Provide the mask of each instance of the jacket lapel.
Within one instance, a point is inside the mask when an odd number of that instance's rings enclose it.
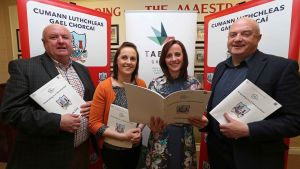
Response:
[[[211,109],[212,102],[212,98],[214,94],[214,91],[216,90],[214,90],[217,83],[221,77],[224,72],[226,67],[225,65],[225,61],[221,63],[216,67],[216,69],[214,73],[212,84],[211,91],[212,91],[208,104],[207,111],[209,112]]]
[[[254,57],[250,59],[248,63],[249,64],[248,67],[249,67],[248,71],[247,76],[246,78],[252,82],[255,83],[260,75],[265,66],[267,62],[267,58],[262,52],[258,51],[252,56]]]
[[[212,84],[213,84],[212,88],[212,92],[214,90],[215,86],[223,74],[225,70],[226,66],[225,65],[225,61],[221,63],[220,64],[215,71]]]
[[[53,62],[49,56],[45,53],[44,53],[41,58],[42,65],[43,65],[46,71],[49,75],[51,79],[58,75],[59,73],[55,67]]]

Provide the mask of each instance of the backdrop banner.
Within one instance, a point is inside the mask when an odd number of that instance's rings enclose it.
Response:
[[[194,65],[195,49],[196,33],[197,13],[188,11],[189,12],[181,11],[150,11],[125,11],[125,17],[126,39],[128,41],[135,43],[138,49],[139,54],[140,58],[139,68],[139,77],[145,80],[147,85],[154,78],[163,75],[159,65],[159,60],[161,51],[164,44],[171,39],[180,40],[185,46],[187,51],[189,62],[188,71],[189,75],[194,75]]]

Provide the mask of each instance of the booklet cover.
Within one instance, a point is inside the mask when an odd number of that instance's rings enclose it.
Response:
[[[131,122],[132,121],[145,124],[149,124],[151,116],[158,117],[162,118],[165,122],[170,123],[189,123],[187,118],[196,116],[201,117],[206,110],[207,103],[209,99],[210,95],[210,91],[198,90],[183,90],[175,92],[164,98],[163,96],[149,89],[134,85],[130,84],[125,84],[125,90],[128,103],[129,118]]]
[[[233,118],[244,123],[248,123],[262,120],[281,107],[281,106],[277,101],[272,98],[250,81],[247,79],[243,82],[234,90],[223,100],[212,110],[209,113],[221,124],[228,123],[224,117],[224,113],[226,112]]]
[[[62,115],[67,113],[74,114],[80,114],[80,106],[86,102],[81,97],[69,83],[59,74],[59,75],[54,78],[48,82],[36,91],[29,96],[34,100],[42,107],[48,112],[57,113]]]
[[[124,108],[117,105],[111,104],[110,109],[107,125],[108,126],[112,129],[120,133],[123,133],[128,130],[137,127],[137,123],[131,122],[129,120],[128,110]],[[110,144],[115,146],[127,148],[131,148],[132,147],[132,143],[127,141],[121,141],[116,139],[105,137],[105,139],[104,141]]]

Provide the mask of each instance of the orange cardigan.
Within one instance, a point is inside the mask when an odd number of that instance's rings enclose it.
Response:
[[[109,78],[99,83],[96,89],[94,94],[93,99],[90,110],[89,119],[89,129],[92,134],[96,135],[97,131],[105,124],[107,124],[109,111],[110,111],[110,106],[115,99],[115,94],[112,87],[112,79],[110,76]],[[142,79],[136,78],[136,82],[138,86],[146,87],[145,83]],[[101,149],[104,141],[104,137],[101,137],[98,141],[98,145],[99,145]]]

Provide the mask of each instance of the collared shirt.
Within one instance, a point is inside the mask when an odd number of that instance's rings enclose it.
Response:
[[[223,74],[217,83],[215,89],[214,96],[213,94],[212,108],[213,108],[217,105],[228,95],[240,84],[246,79],[246,76],[248,71],[247,60],[240,63],[240,65],[236,66],[234,66],[232,62],[232,58],[231,57],[226,60],[226,68]]]
[[[54,63],[55,66],[58,71],[68,82],[77,92],[81,97],[84,97],[84,92],[85,90],[83,85],[78,75],[72,65],[72,61],[71,59],[68,65],[64,65],[60,63],[53,59]],[[89,136],[88,127],[88,119],[84,117],[81,117],[81,122],[80,127],[75,133],[74,143],[74,147],[76,147],[87,140]]]
[[[238,66],[234,66],[231,57],[227,59],[225,64],[226,68],[221,77],[218,81],[215,87],[214,92],[212,103],[212,109],[216,106],[227,96],[238,86],[245,80],[248,72],[248,64],[247,64],[252,57],[252,55],[242,62]],[[221,150],[222,148],[222,152],[232,153],[230,147],[232,146],[230,141],[223,135],[220,132],[219,123],[214,119],[213,118],[210,122],[212,127],[213,135],[218,139],[223,140],[219,143],[223,145],[225,144],[227,146],[215,145]]]
[[[82,98],[84,95],[84,87],[78,75],[74,69],[72,65],[72,61],[70,60],[69,64],[67,66],[60,63],[56,61],[54,61],[56,67],[58,71],[78,93]]]

